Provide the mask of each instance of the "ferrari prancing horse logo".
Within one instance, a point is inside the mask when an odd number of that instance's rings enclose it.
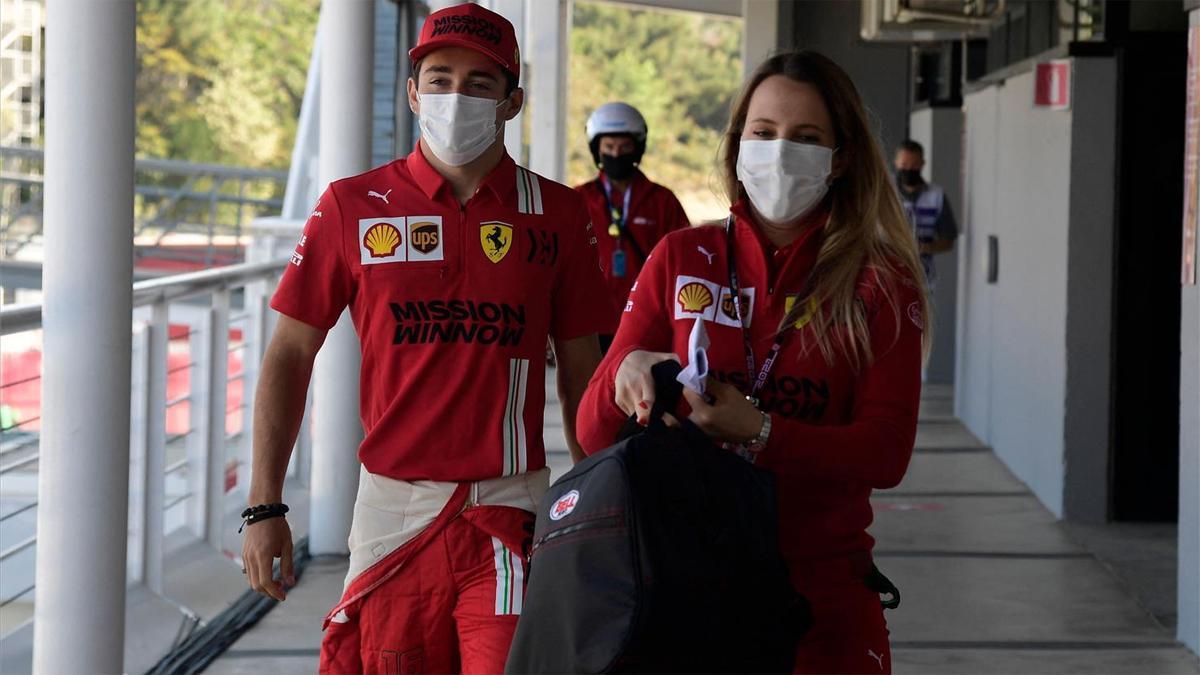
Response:
[[[511,247],[513,237],[511,225],[498,221],[488,221],[480,224],[480,242],[484,255],[493,263],[499,263],[506,255]]]

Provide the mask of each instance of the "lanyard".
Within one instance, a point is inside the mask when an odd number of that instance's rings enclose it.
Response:
[[[601,184],[603,189],[610,218],[610,235],[619,238],[625,228],[625,224],[628,217],[633,186],[632,181],[625,191],[623,209],[619,212],[612,202],[611,195],[612,188],[607,178],[601,177]],[[613,226],[617,229],[615,235],[612,230]]]
[[[755,357],[751,338],[747,327],[749,319],[743,307],[741,289],[736,269],[735,252],[734,220],[732,215],[727,218],[726,225],[727,258],[731,299],[742,334],[746,362],[747,374],[752,387],[746,397],[757,409],[759,405],[758,393],[764,386],[790,330],[784,329],[779,331],[756,377],[755,372]],[[813,277],[813,272],[809,273],[801,292],[801,296],[807,293]]]

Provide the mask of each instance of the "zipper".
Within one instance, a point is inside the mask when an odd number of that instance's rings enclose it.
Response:
[[[533,545],[530,552],[531,556],[542,546],[562,536],[579,532],[585,530],[602,527],[610,527],[622,525],[624,521],[623,515],[614,515],[594,519],[568,526],[551,532],[546,534]]]
[[[468,267],[466,250],[468,235],[465,225],[467,220],[466,215],[466,204],[458,203],[459,217],[458,227],[459,243],[459,255],[458,260],[460,275],[466,276]]]

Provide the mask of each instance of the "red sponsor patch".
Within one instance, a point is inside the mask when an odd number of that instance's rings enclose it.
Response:
[[[581,494],[576,490],[573,490],[563,495],[552,504],[549,513],[551,519],[557,521],[567,516],[574,510],[578,503]]]

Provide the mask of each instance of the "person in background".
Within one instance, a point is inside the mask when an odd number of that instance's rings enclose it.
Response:
[[[605,278],[605,295],[612,303],[614,329],[625,307],[631,289],[650,252],[667,233],[690,226],[687,215],[677,198],[669,189],[649,180],[639,168],[646,150],[647,128],[645,120],[636,108],[623,102],[611,102],[598,107],[587,120],[586,133],[592,157],[599,172],[597,177],[574,188],[584,197],[596,232],[598,253]],[[600,334],[602,352],[611,344],[612,334]]]
[[[812,604],[814,625],[797,645],[797,673],[887,673],[892,666],[880,592],[895,589],[872,563],[871,490],[895,487],[906,473],[916,436],[922,353],[927,347],[927,300],[916,248],[860,97],[848,75],[828,58],[808,50],[774,56],[758,67],[735,104],[725,137],[720,169],[732,206],[725,226],[704,226],[671,233],[655,248],[639,278],[610,349],[592,379],[579,409],[579,439],[586,453],[607,447],[630,414],[645,425],[653,405],[652,365],[688,353],[689,335],[703,325],[710,340],[705,395],[684,388],[688,405],[674,416],[687,418],[715,441],[773,473],[777,485],[780,543],[794,585]]]
[[[921,260],[928,286],[932,288],[936,281],[934,255],[951,251],[959,230],[950,204],[941,186],[925,182],[921,174],[925,165],[923,145],[909,138],[900,144],[894,158],[894,167],[901,201],[918,243]]]

